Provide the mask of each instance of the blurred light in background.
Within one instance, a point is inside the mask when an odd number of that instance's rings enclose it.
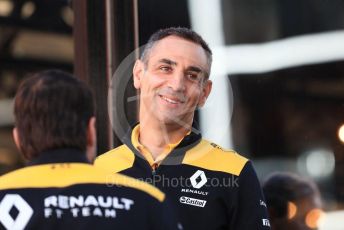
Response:
[[[305,220],[306,226],[312,229],[316,229],[319,225],[322,217],[323,219],[324,215],[324,212],[320,209],[311,209],[307,214]]]
[[[288,202],[288,219],[290,219],[294,218],[297,212],[297,207],[294,202]]]
[[[344,211],[336,211],[332,212],[326,212],[324,216],[319,220],[319,230],[343,230],[344,222]]]
[[[303,35],[257,44],[246,44],[234,45],[223,47],[212,47],[214,59],[212,70],[213,75],[233,74],[252,73],[262,73],[287,68],[304,65],[329,62],[344,59],[344,31],[336,31],[326,32],[309,35]]]
[[[23,18],[28,18],[34,13],[35,9],[36,8],[34,3],[30,1],[28,2],[26,2],[23,7],[22,10],[22,12],[21,13]]]
[[[334,171],[335,165],[335,159],[334,154],[331,150],[319,148],[320,149],[315,149],[304,153],[300,156],[297,163],[298,169],[302,174],[306,174],[314,179],[319,180],[326,178],[332,175]]]
[[[64,7],[61,11],[62,19],[63,17],[64,22],[70,26],[73,26],[74,22],[74,15],[72,9],[69,7]]]
[[[340,141],[344,143],[344,124],[339,128],[338,132],[338,136],[340,140]]]
[[[0,147],[0,164],[5,165],[13,165],[15,164],[17,160],[15,155],[10,151],[10,149]]]
[[[32,58],[48,60],[55,61],[59,61],[72,62],[74,57],[73,48],[73,39],[71,36],[63,34],[56,34],[43,32],[39,32],[27,30],[22,30],[20,34],[19,33],[13,42],[12,56],[20,58]]]
[[[0,127],[5,126],[13,125],[14,121],[13,108],[13,103],[14,103],[13,99],[1,99],[0,102]]]
[[[0,16],[8,16],[12,11],[13,7],[13,3],[10,1],[9,1],[4,0],[0,1]]]

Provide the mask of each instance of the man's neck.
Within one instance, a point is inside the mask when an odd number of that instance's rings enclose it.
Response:
[[[140,123],[139,141],[143,145],[149,150],[152,155],[153,159],[156,159],[164,150],[168,144],[176,143],[186,136],[191,129],[191,124],[186,127],[174,125],[168,125],[161,123],[153,124],[155,123],[148,123],[142,122],[144,123]]]

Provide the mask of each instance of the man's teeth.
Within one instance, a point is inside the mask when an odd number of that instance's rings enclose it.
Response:
[[[165,97],[163,95],[162,97],[163,99],[168,102],[173,104],[177,104],[179,102]]]

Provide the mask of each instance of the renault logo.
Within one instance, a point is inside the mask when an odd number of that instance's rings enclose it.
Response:
[[[193,174],[190,178],[191,183],[194,188],[198,189],[205,185],[207,181],[206,175],[205,175],[204,171],[200,170],[197,170],[199,171],[195,171],[197,172]]]
[[[16,194],[8,194],[6,195],[5,195],[0,204],[0,221],[6,229],[24,229],[29,221],[31,217],[33,214],[33,210],[29,205],[20,195]],[[16,208],[18,211],[18,215],[17,215],[14,220],[10,213],[12,209],[12,208]]]

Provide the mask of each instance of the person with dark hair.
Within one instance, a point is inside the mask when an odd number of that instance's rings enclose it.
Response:
[[[144,49],[140,59],[136,61],[133,69],[134,85],[140,92],[139,123],[122,139],[125,144],[98,157],[95,162],[97,166],[102,167],[110,172],[118,172],[148,181],[164,191],[177,207],[181,216],[183,226],[187,229],[207,230],[216,229],[270,229],[264,199],[256,174],[250,161],[233,151],[227,151],[215,144],[203,139],[194,120],[195,109],[204,105],[213,85],[209,79],[212,60],[212,53],[206,42],[195,32],[186,28],[168,28],[159,31],[152,35]]]
[[[61,148],[65,147],[78,149],[86,153],[90,162],[95,156],[95,136],[93,132],[95,128],[95,117],[94,113],[95,109],[94,101],[90,90],[86,85],[69,74],[58,70],[52,70],[39,73],[24,81],[20,86],[16,95],[14,109],[15,119],[14,138],[18,145],[20,150],[27,160],[31,160],[35,158],[44,151],[56,148]]]
[[[287,230],[291,229],[296,230],[306,230],[317,229],[318,225],[318,221],[322,214],[321,205],[321,197],[318,188],[314,182],[301,177],[295,174],[283,172],[277,172],[268,176],[263,185],[263,191],[265,195],[271,220],[271,226],[272,230]]]
[[[50,70],[35,74],[23,81],[18,90],[15,99],[14,111],[15,115],[15,126],[13,133],[15,143],[28,161],[28,166],[9,173],[0,177],[0,229],[146,229],[180,229],[176,220],[175,215],[167,203],[164,193],[152,186],[123,175],[115,174],[110,175],[104,171],[90,164],[95,156],[96,138],[95,111],[92,93],[86,84],[69,74],[58,70]],[[158,218],[153,220],[152,215]]]

